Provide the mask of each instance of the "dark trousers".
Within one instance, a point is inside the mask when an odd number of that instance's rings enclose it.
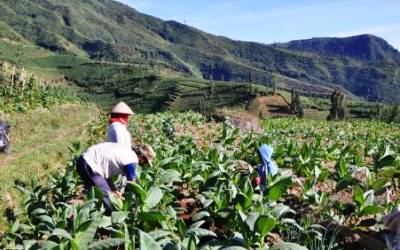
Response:
[[[83,181],[84,183],[85,189],[89,189],[91,187],[96,187],[100,189],[103,193],[104,194],[103,198],[103,202],[105,206],[106,210],[106,215],[110,214],[112,210],[112,205],[109,198],[109,193],[113,191],[112,190],[113,185],[110,185],[108,181],[98,173],[94,172],[81,155],[77,161],[76,166],[76,168],[77,172]]]

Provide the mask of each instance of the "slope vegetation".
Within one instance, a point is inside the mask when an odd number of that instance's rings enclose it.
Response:
[[[276,84],[286,88],[294,88],[304,92],[311,92],[316,95],[327,95],[334,87],[341,86],[354,94],[368,99],[399,103],[400,89],[400,71],[399,52],[380,38],[366,35],[342,39],[333,38],[313,39],[309,41],[299,41],[283,45],[265,45],[257,43],[234,41],[227,38],[212,35],[174,21],[164,21],[154,17],[142,14],[127,6],[111,0],[102,0],[98,1],[24,0],[19,1],[5,0],[0,3],[0,23],[7,36],[13,36],[62,55],[72,55],[86,59],[149,65],[171,73],[187,76],[226,81],[250,81],[269,85]]]

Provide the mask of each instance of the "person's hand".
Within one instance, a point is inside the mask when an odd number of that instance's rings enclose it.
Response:
[[[122,192],[118,191],[114,191],[113,194],[115,196],[123,200],[124,200],[124,198]]]

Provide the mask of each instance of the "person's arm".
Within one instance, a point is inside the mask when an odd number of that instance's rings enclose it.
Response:
[[[135,169],[137,164],[135,163],[130,163],[132,164],[128,164],[124,166],[124,168],[127,174],[126,176],[127,176],[128,181],[134,181],[136,178]]]
[[[113,124],[110,124],[107,129],[107,141],[110,142],[116,142],[114,143],[118,142],[117,139],[116,131],[115,130],[114,126],[111,125]]]

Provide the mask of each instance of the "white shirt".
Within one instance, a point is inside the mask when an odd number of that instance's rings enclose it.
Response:
[[[119,143],[126,146],[126,147],[131,148],[131,136],[126,126],[119,122],[113,122],[108,126],[107,133],[107,141],[110,142]]]
[[[94,172],[99,174],[106,179],[116,175],[125,174],[123,167],[129,164],[138,164],[138,158],[135,152],[123,145],[118,143],[105,142],[90,147],[82,154],[84,159]]]

